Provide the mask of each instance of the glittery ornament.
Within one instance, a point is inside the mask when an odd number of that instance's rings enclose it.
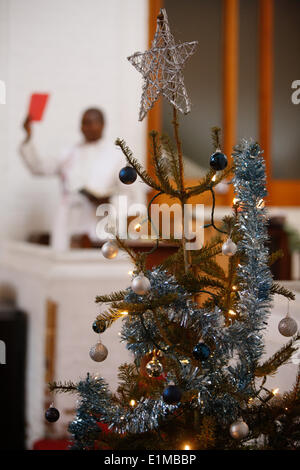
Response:
[[[136,294],[141,295],[145,295],[150,290],[151,286],[149,279],[146,277],[145,277],[143,273],[141,273],[133,279],[131,285],[132,289]]]
[[[193,355],[195,359],[202,361],[207,360],[210,354],[210,349],[204,342],[200,342],[194,347],[193,351]]]
[[[242,418],[239,418],[238,420],[230,425],[230,434],[234,439],[239,440],[243,439],[244,438],[248,435],[249,431],[249,429],[248,425],[244,422]]]
[[[297,331],[298,328],[297,323],[296,321],[287,314],[286,317],[281,320],[278,325],[278,329],[281,334],[286,337],[290,337],[294,335]]]
[[[101,362],[105,360],[108,354],[108,350],[100,341],[91,347],[89,354],[92,360],[93,360],[96,362]]]
[[[153,358],[152,360],[147,363],[146,368],[147,373],[149,377],[154,378],[158,377],[162,374],[163,370],[163,366],[162,365],[157,358]]]
[[[224,243],[222,246],[222,253],[227,256],[233,256],[236,252],[237,251],[237,247],[235,243],[229,238],[224,242]]]
[[[53,406],[52,405],[46,410],[45,415],[45,417],[48,422],[55,422],[59,419],[60,415],[59,411]]]
[[[166,404],[170,404],[169,405],[178,403],[181,399],[182,393],[180,389],[175,385],[169,385],[163,392],[163,400]]]
[[[185,114],[191,111],[191,106],[184,83],[183,70],[185,63],[190,56],[194,54],[198,41],[181,43],[177,45],[170,31],[167,15],[165,9],[161,9],[157,19],[157,27],[151,49],[143,53],[137,52],[127,58],[131,63],[142,75],[144,79],[143,90],[139,115],[139,121],[143,120],[147,113],[158,99],[160,94],[170,102],[176,109]]]
[[[137,174],[136,170],[132,167],[131,166],[127,166],[123,168],[122,168],[119,173],[119,178],[122,183],[127,185],[131,184],[135,182],[137,178]]]
[[[227,166],[227,159],[226,155],[219,151],[217,151],[211,155],[210,160],[210,167],[217,171],[224,170]]]
[[[104,257],[108,259],[112,259],[116,257],[118,253],[118,247],[115,242],[109,241],[105,243],[104,243],[103,247],[102,245],[101,251]]]

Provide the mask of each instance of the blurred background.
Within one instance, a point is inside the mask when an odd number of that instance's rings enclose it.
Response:
[[[122,0],[25,0],[0,0],[0,227],[0,339],[6,346],[5,363],[0,364],[1,386],[0,397],[2,421],[0,443],[3,448],[38,448],[63,445],[67,436],[66,427],[74,412],[76,397],[55,397],[55,406],[60,409],[61,419],[53,426],[45,422],[44,411],[53,399],[45,386],[51,380],[76,380],[89,372],[103,375],[115,391],[117,384],[117,366],[131,357],[119,341],[120,320],[101,336],[109,351],[108,359],[99,365],[92,362],[87,353],[98,338],[90,327],[100,309],[94,305],[94,296],[129,286],[131,264],[122,254],[112,261],[106,260],[92,244],[74,245],[67,250],[57,251],[46,243],[60,203],[61,187],[57,177],[39,177],[29,172],[20,156],[19,148],[25,137],[23,126],[32,93],[48,93],[49,97],[42,121],[34,123],[34,140],[40,152],[51,159],[65,146],[80,142],[80,122],[83,111],[91,107],[101,108],[105,115],[104,138],[113,143],[118,136],[124,138],[141,162],[149,166],[149,147],[147,132],[154,129],[171,134],[169,104],[159,101],[143,123],[137,121],[143,79],[125,58],[133,53],[146,50],[152,41],[156,26],[156,17],[161,7],[166,7],[171,29],[177,42],[199,40],[197,52],[186,65],[185,82],[193,106],[190,115],[180,118],[187,179],[192,184],[207,171],[212,148],[210,133],[212,125],[223,127],[223,150],[229,157],[233,147],[241,137],[258,139],[265,153],[268,181],[269,230],[271,250],[282,248],[285,257],[273,265],[273,276],[295,291],[297,299],[290,306],[290,315],[299,320],[300,262],[300,91],[300,59],[299,0]],[[267,335],[267,355],[276,350],[284,342],[277,329],[278,321],[287,313],[287,302],[276,298]],[[216,220],[231,212],[233,195],[230,183],[218,187]],[[269,383],[285,391],[293,382],[296,364],[289,364]],[[206,217],[210,214],[210,199],[202,198],[194,202],[204,203]]]

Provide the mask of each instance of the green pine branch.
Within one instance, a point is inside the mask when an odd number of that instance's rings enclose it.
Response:
[[[178,154],[174,149],[172,143],[168,135],[163,135],[160,137],[160,141],[163,148],[168,157],[170,164],[170,168],[171,174],[178,188],[180,187],[180,180],[179,163]]]
[[[179,195],[178,191],[171,185],[169,178],[169,167],[164,160],[162,156],[162,150],[160,145],[158,141],[158,133],[153,130],[150,134],[152,141],[152,147],[153,151],[152,155],[154,164],[155,173],[159,181],[162,188],[163,188],[164,192],[175,197]]]
[[[274,264],[276,261],[284,256],[283,251],[280,249],[274,252],[269,255],[268,265],[270,266]]]
[[[187,189],[187,193],[188,197],[195,196],[200,194],[215,186],[221,182],[225,177],[231,173],[232,169],[232,167],[227,167],[226,169],[220,172],[216,175],[216,171],[214,170],[210,170],[206,175],[206,176],[199,181],[199,184],[192,187],[188,187]],[[214,180],[211,179],[215,176]]]
[[[178,299],[178,293],[170,293],[156,297],[153,291],[151,298],[147,298],[141,303],[136,303],[124,301],[118,302],[111,302],[111,309],[117,311],[128,311],[129,314],[138,314],[146,312],[148,310],[153,310],[159,307],[169,306],[173,302]]]
[[[214,149],[216,150],[221,148],[221,128],[216,126],[213,126],[211,130],[211,137]]]
[[[271,294],[278,294],[283,296],[290,300],[295,300],[295,294],[291,291],[277,283],[273,283],[273,284],[270,291]]]
[[[120,147],[128,163],[135,169],[137,173],[145,184],[149,186],[158,191],[160,191],[164,192],[160,185],[156,183],[150,175],[146,172],[138,161],[138,160],[134,158],[132,153],[128,146],[126,144],[124,140],[118,138],[115,143],[116,145]]]
[[[224,270],[223,269],[215,260],[211,259],[209,259],[202,261],[199,265],[199,270],[200,270],[205,273],[222,281],[226,280],[226,275]]]
[[[106,295],[100,295],[96,296],[95,302],[98,303],[107,303],[119,301],[121,301],[125,298],[124,297],[129,293],[125,290],[121,291],[119,291]]]
[[[160,269],[168,271],[174,274],[181,265],[183,272],[184,270],[184,261],[182,248],[180,247],[177,252],[171,255],[164,260],[162,262],[160,265]]]
[[[224,284],[217,280],[206,276],[195,276],[195,275],[191,273],[186,273],[188,274],[183,274],[179,279],[181,285],[184,286],[187,291],[191,293],[197,293],[206,287],[220,288],[222,289],[224,288]]]
[[[271,357],[261,365],[256,368],[255,372],[255,376],[262,377],[275,374],[280,366],[287,363],[290,359],[292,355],[297,349],[294,345],[296,341],[300,339],[300,334],[298,334],[295,336]]]
[[[95,321],[95,323],[101,327],[104,323],[106,327],[107,328],[108,328],[116,321],[120,318],[125,314],[121,312],[125,310],[125,309],[114,308],[113,306],[115,302],[112,303],[112,308],[109,309],[104,312],[100,313],[97,317]]]
[[[62,381],[57,382],[55,381],[48,384],[50,392],[61,393],[76,393],[77,391],[77,385],[71,381],[61,382]]]

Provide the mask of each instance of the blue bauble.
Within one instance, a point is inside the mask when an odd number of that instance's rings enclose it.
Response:
[[[169,405],[178,403],[181,399],[182,393],[180,389],[177,386],[173,385],[169,385],[163,392],[163,400],[166,404],[170,404]]]
[[[217,171],[223,170],[226,168],[228,161],[227,163],[227,159],[226,155],[221,152],[217,151],[218,152],[213,153],[210,158],[210,165],[213,169]]]
[[[210,349],[205,343],[201,342],[194,347],[193,351],[193,355],[195,359],[202,361],[207,360],[210,354]]]
[[[45,417],[47,421],[53,423],[51,422],[56,422],[59,418],[60,414],[58,410],[54,407],[51,406],[51,407],[47,409],[45,413]]]
[[[137,178],[137,174],[136,170],[132,167],[131,166],[127,166],[123,168],[122,168],[119,173],[119,178],[122,183],[127,184],[131,184],[135,182]]]
[[[105,321],[101,321],[95,321],[92,326],[93,331],[96,333],[102,333],[106,330],[106,326]]]

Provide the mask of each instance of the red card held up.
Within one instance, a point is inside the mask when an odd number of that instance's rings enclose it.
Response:
[[[49,97],[49,94],[35,93],[31,95],[29,109],[28,114],[30,117],[32,121],[41,121],[43,116],[47,101]]]

